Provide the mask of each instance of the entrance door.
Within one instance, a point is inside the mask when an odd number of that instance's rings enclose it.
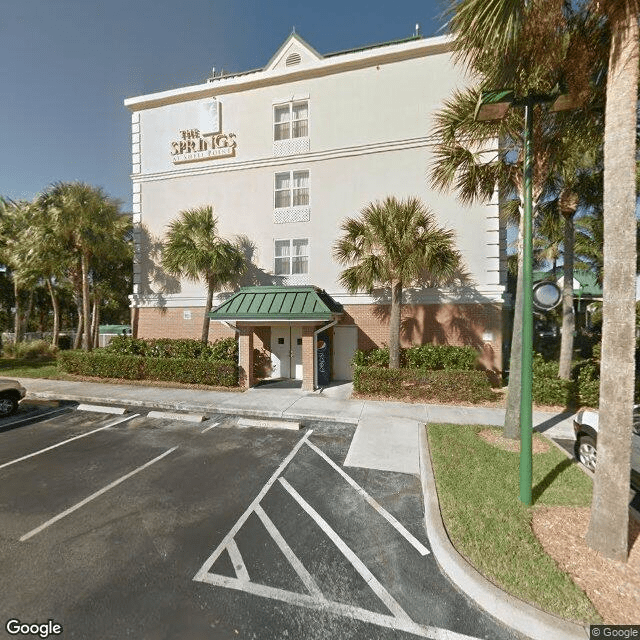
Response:
[[[334,338],[334,363],[333,379],[338,380],[353,380],[353,371],[351,365],[351,361],[357,348],[358,332],[357,326],[353,325],[348,325],[344,326],[335,326],[333,330]]]
[[[301,380],[303,376],[302,363],[302,329],[298,326],[273,326],[271,329],[271,348],[272,378],[293,378]]]

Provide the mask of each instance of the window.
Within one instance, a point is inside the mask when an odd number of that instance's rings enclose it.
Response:
[[[308,262],[309,258],[308,249],[308,239],[295,239],[291,240],[275,240],[274,265],[275,275],[302,275],[308,273]]]
[[[274,204],[275,209],[309,205],[309,171],[293,171],[275,174]]]
[[[287,139],[308,137],[308,101],[304,101],[297,101],[282,105],[276,105],[274,108],[274,141],[289,140]]]

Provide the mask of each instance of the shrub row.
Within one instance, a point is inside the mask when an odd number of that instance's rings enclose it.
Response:
[[[120,355],[136,355],[157,358],[171,358],[194,359],[212,361],[223,360],[236,362],[238,358],[238,343],[234,337],[216,340],[215,342],[205,344],[195,339],[138,339],[128,336],[115,336],[104,350],[109,353]]]
[[[427,344],[400,349],[400,360],[401,366],[405,366],[415,369],[442,370],[474,370],[478,354],[476,350],[468,346],[459,346]],[[388,346],[367,351],[357,350],[352,360],[353,366],[366,366],[389,367],[389,351]]]
[[[3,345],[2,353],[6,357],[19,358],[28,360],[54,356],[58,350],[47,340],[40,339],[40,340],[23,341],[18,343],[8,342]]]
[[[387,369],[377,366],[357,366],[354,370],[354,390],[361,393],[391,396],[400,399],[408,398],[441,403],[465,401],[475,403],[495,399],[496,395],[492,390],[487,374],[482,371],[458,370],[394,369]]]
[[[180,358],[147,358],[140,355],[120,355],[101,350],[93,352],[69,351],[60,352],[58,356],[58,367],[63,371],[70,374],[108,378],[121,378],[131,380],[158,380],[192,384],[199,384],[230,387],[238,384],[238,368],[236,362],[225,360],[211,361],[213,360]]]

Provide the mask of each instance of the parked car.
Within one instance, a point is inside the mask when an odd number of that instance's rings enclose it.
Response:
[[[12,415],[17,410],[19,402],[26,396],[26,390],[18,381],[4,378],[0,378],[0,417],[6,417]]]
[[[595,471],[597,456],[597,442],[599,415],[596,410],[580,409],[574,417],[573,424],[576,438],[574,448],[576,458],[589,470]],[[633,416],[632,450],[631,465],[631,485],[640,491],[640,405],[635,405]]]

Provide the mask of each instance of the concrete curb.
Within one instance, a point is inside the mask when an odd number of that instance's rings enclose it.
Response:
[[[229,405],[212,405],[201,403],[183,403],[173,401],[169,402],[128,399],[107,399],[101,396],[85,396],[55,392],[36,391],[27,393],[26,400],[61,400],[89,404],[101,404],[110,403],[138,408],[144,408],[168,411],[187,411],[207,413],[218,413],[222,414],[231,413],[242,417],[279,419],[289,421],[299,421],[303,423],[316,420],[337,423],[358,425],[358,419],[347,416],[318,416],[285,410],[255,409]]]
[[[588,628],[575,624],[542,611],[506,593],[490,582],[474,569],[456,550],[451,543],[442,520],[433,471],[425,425],[419,425],[420,453],[420,472],[423,494],[425,514],[425,526],[434,557],[442,571],[455,585],[489,614],[496,619],[524,636],[533,640],[587,640],[590,634]]]

